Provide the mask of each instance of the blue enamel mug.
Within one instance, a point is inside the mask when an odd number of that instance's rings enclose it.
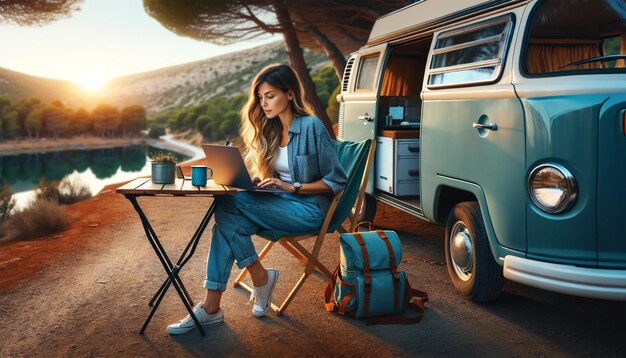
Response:
[[[208,178],[212,176],[212,170],[205,165],[191,165],[192,183],[193,186],[206,186]],[[210,175],[207,175],[209,171],[210,171]]]

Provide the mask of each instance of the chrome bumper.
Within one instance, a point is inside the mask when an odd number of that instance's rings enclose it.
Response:
[[[504,275],[507,279],[527,285],[561,293],[578,296],[611,300],[626,301],[626,270],[617,270],[586,268],[560,264],[547,263],[508,255],[504,259]]]

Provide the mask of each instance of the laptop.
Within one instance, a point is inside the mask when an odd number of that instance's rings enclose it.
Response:
[[[213,169],[213,174],[212,178],[217,184],[234,187],[256,192],[288,192],[275,187],[259,188],[252,182],[242,157],[238,148],[234,146],[230,146],[209,144],[202,144],[202,148],[205,154],[206,158],[207,167]]]

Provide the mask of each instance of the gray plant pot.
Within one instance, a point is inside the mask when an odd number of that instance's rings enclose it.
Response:
[[[175,182],[175,163],[158,163],[152,162],[151,168],[152,172],[151,177],[152,183],[159,184],[169,184]]]

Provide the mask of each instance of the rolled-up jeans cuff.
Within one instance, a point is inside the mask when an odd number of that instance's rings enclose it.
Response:
[[[236,261],[238,268],[242,269],[247,267],[254,263],[254,262],[258,260],[258,254],[255,253],[255,254],[249,257],[244,260],[240,261]]]
[[[205,280],[204,283],[204,287],[207,289],[217,291],[222,291],[222,292],[226,290],[227,284],[218,283],[207,280]]]

